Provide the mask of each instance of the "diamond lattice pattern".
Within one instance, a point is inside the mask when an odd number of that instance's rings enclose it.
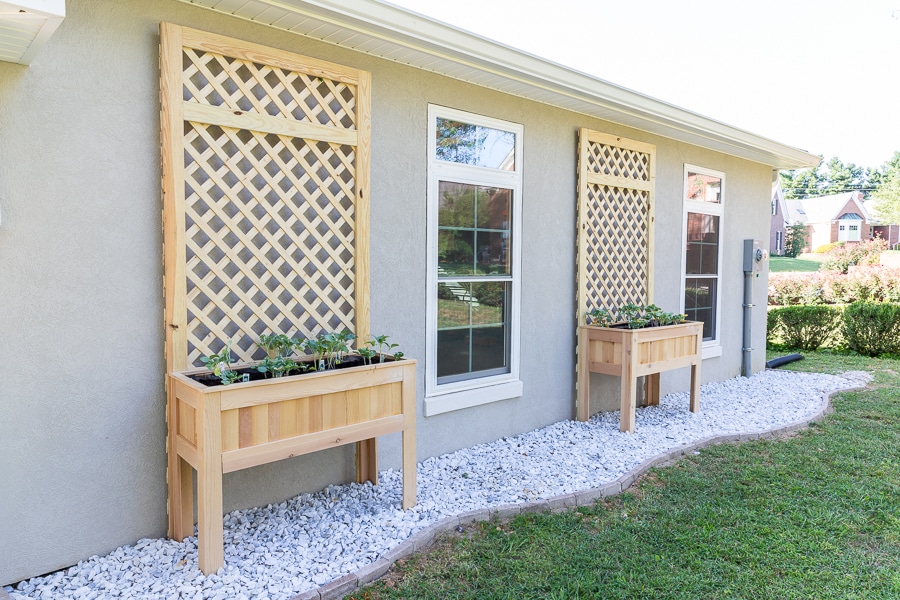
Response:
[[[648,266],[648,192],[639,190],[591,184],[588,188],[588,200],[586,208],[587,276],[585,282],[585,304],[582,308],[582,313],[594,307],[606,307],[618,317],[614,309],[628,302],[645,303],[647,296]]]
[[[354,130],[356,123],[355,88],[341,82],[199,50],[184,48],[183,92],[185,101],[313,123]]]
[[[185,219],[188,363],[201,367],[201,357],[220,351],[228,339],[232,341],[232,354],[241,362],[264,357],[254,343],[262,333],[279,333],[308,338],[325,331],[355,329],[355,147],[331,143],[186,121],[184,135]],[[283,118],[312,121],[346,129],[354,127],[353,90],[347,85],[185,48],[185,100],[256,111]]]
[[[646,153],[634,150],[598,143],[589,144],[587,166],[588,172],[616,177],[645,181],[649,180],[649,168],[650,156]]]

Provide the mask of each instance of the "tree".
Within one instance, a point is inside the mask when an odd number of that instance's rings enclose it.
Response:
[[[828,162],[826,168],[824,194],[828,195],[833,194],[837,194],[864,188],[866,183],[864,169],[852,163],[844,164],[838,157],[833,157]]]
[[[786,199],[801,199],[813,196],[821,195],[825,185],[822,174],[820,174],[821,165],[813,169],[801,169],[790,171],[783,171],[780,173],[782,186]]]
[[[865,169],[852,163],[844,163],[837,157],[833,157],[826,162],[822,162],[814,169],[803,169],[781,172],[781,180],[786,199],[802,199],[819,196],[843,193],[855,190],[865,190],[869,185],[869,178],[874,175],[877,179],[880,175],[880,170]]]
[[[878,183],[871,197],[874,201],[878,219],[887,224],[900,224],[900,151],[897,151],[889,161],[885,162],[877,172]]]
[[[785,245],[785,256],[796,258],[807,244],[807,227],[800,222],[791,226],[787,227]]]

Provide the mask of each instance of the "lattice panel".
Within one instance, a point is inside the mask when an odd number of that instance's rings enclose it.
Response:
[[[581,129],[579,138],[578,273],[578,289],[577,310],[579,323],[583,323],[584,313],[594,308],[606,308],[618,319],[617,308],[626,303],[646,303],[652,301],[652,242],[653,202],[655,179],[655,146],[589,130]]]
[[[189,362],[197,365],[201,357],[219,351],[225,340],[233,339],[233,353],[245,360],[265,357],[252,343],[262,334],[274,332],[310,337],[324,331],[354,330],[354,261],[353,148],[283,136],[190,123],[186,128],[185,151],[188,340]]]
[[[183,91],[185,101],[291,119],[354,130],[356,123],[356,100],[353,88],[341,82],[230,57],[185,47]]]
[[[580,308],[581,314],[595,307],[606,307],[618,318],[615,309],[625,303],[643,303],[647,300],[648,262],[648,223],[649,193],[645,191],[591,184],[588,188],[585,221],[589,226],[585,229],[587,270],[584,285],[584,303]]]
[[[644,181],[650,181],[650,157],[648,153],[600,143],[589,143],[586,169],[591,173]]]
[[[220,351],[229,340],[236,360],[247,361],[265,357],[255,343],[262,334],[277,333],[306,338],[346,328],[362,336],[368,336],[368,209],[364,186],[368,184],[369,74],[361,71],[190,29],[167,25],[163,48],[162,99],[166,252],[167,362],[172,371],[202,365],[201,358]]]

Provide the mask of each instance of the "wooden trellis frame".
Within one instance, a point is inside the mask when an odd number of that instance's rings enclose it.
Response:
[[[243,362],[263,356],[252,344],[262,333],[277,333],[313,337],[324,331],[347,328],[364,340],[369,334],[368,204],[370,75],[366,72],[196,30],[163,23],[161,31],[170,42],[162,57],[162,117],[166,322],[166,364],[169,372],[201,366],[200,357],[218,352],[230,338],[234,355]]]
[[[656,149],[654,145],[582,128],[579,133],[578,190],[577,325],[583,324],[585,312],[596,307],[605,307],[615,313],[616,307],[629,302],[640,304],[653,302],[653,251]],[[588,381],[580,375],[583,367],[579,356],[576,382]],[[578,348],[582,329],[578,327]]]
[[[402,431],[403,509],[416,503],[415,407],[415,360],[403,360],[209,388],[189,378],[202,356],[220,352],[228,339],[239,363],[265,356],[255,345],[261,334],[278,333],[309,338],[326,331],[349,329],[363,342],[369,339],[368,235],[369,203],[370,73],[163,22],[160,27],[166,334],[169,512],[169,535],[179,540],[193,533],[192,469],[197,469],[199,567],[206,574],[223,566],[222,473],[350,443],[357,443],[357,479],[377,483],[376,436]]]

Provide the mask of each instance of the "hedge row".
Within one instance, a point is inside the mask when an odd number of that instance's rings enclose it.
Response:
[[[845,347],[862,355],[871,356],[900,353],[900,304],[869,302],[855,302],[845,307],[822,305],[802,305],[773,308],[768,312],[767,329],[767,341],[769,345],[806,350],[815,350],[821,347]]]
[[[836,304],[848,304],[859,301],[870,302],[900,302],[900,269],[884,267],[859,267],[846,274],[822,271],[813,273],[769,273],[768,305],[778,306]]]

